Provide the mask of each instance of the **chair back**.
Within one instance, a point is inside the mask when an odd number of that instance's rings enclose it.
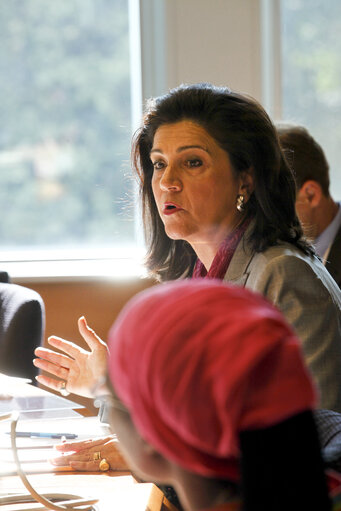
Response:
[[[40,295],[35,291],[20,285],[0,282],[0,372],[8,375],[29,378],[33,380],[38,373],[38,371],[32,363],[35,348],[41,345],[45,328],[45,310],[43,301]]]

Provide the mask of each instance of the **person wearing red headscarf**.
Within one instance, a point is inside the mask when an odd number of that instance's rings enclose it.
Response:
[[[304,364],[298,340],[280,312],[259,295],[238,287],[228,286],[220,281],[198,279],[161,284],[134,297],[123,310],[109,333],[108,377],[113,394],[110,420],[117,435],[122,453],[135,473],[144,479],[174,486],[184,509],[191,511],[206,509],[300,510],[304,509],[329,510],[329,503],[317,435],[312,413],[316,398],[314,386]]]

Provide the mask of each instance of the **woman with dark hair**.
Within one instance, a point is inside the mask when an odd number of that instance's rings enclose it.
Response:
[[[167,232],[167,220],[158,206],[155,189],[158,185],[157,176],[166,166],[155,157],[154,138],[158,130],[164,126],[176,132],[182,124],[188,133],[191,125],[201,127],[228,156],[233,177],[242,181],[240,193],[233,196],[233,205],[237,224],[248,219],[253,219],[248,238],[253,251],[260,253],[280,242],[287,242],[297,247],[305,254],[311,255],[314,251],[302,238],[302,230],[295,212],[295,185],[293,176],[281,152],[273,124],[259,103],[249,97],[233,92],[226,88],[220,88],[205,84],[190,86],[182,86],[159,98],[153,99],[147,104],[147,109],[141,129],[136,133],[132,149],[134,168],[139,177],[144,225],[148,247],[147,268],[161,280],[170,280],[184,276],[191,276],[198,255],[189,241],[170,236]],[[200,205],[205,222],[205,201]],[[197,169],[200,164],[194,163]]]
[[[295,211],[295,182],[281,150],[275,128],[261,105],[248,96],[207,84],[198,84],[179,87],[148,103],[142,126],[135,135],[132,152],[135,171],[139,179],[146,241],[148,250],[146,264],[151,274],[162,280],[185,278],[218,278],[257,291],[278,307],[295,330],[301,342],[305,359],[320,392],[319,407],[341,411],[341,371],[340,290],[304,238]],[[39,375],[38,381],[54,389],[90,395],[96,374],[101,377],[105,370],[106,345],[86,325],[82,318],[79,328],[92,352],[86,352],[64,340],[54,337],[48,339],[51,345],[64,351],[66,356],[39,347],[35,365],[62,379],[62,383],[45,375]]]
[[[300,352],[299,342],[279,311],[260,296],[239,287],[226,285],[216,280],[187,281],[160,284],[141,293],[132,299],[120,314],[109,335],[108,381],[111,386],[110,422],[119,439],[119,446],[134,472],[143,479],[174,485],[184,510],[189,511],[214,509],[235,511],[239,510],[286,511],[306,510],[327,511],[330,507],[317,434],[312,412],[314,404],[314,388]]]

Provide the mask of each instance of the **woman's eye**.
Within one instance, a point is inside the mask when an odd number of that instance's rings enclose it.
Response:
[[[193,158],[195,159],[190,159],[186,162],[188,167],[193,168],[200,167],[202,164],[202,160],[197,158]]]
[[[158,160],[154,162],[152,162],[152,163],[154,170],[159,170],[163,169],[165,165],[163,161]]]

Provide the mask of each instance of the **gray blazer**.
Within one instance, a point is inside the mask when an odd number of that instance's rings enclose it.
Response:
[[[327,259],[326,266],[327,269],[341,289],[341,225],[336,235],[332,245]]]
[[[282,311],[288,321],[294,328],[302,343],[304,357],[320,392],[319,408],[331,409],[341,413],[341,292],[337,285],[321,262],[317,258],[308,256],[292,245],[287,243],[283,243],[256,254],[247,243],[248,229],[237,247],[225,276],[224,280],[239,285],[249,288],[262,294]]]

